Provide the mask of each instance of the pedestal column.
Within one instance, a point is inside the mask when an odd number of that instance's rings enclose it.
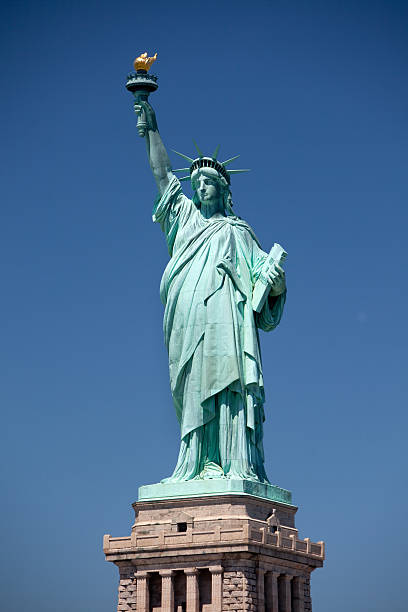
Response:
[[[137,612],[149,612],[149,583],[148,585],[149,573],[139,571],[135,573],[136,582]]]
[[[212,608],[213,612],[222,612],[222,582],[223,566],[214,566],[209,568],[212,575]]]
[[[278,601],[278,581],[279,573],[270,571],[271,572],[267,572],[265,582],[265,593],[266,603],[268,607],[268,612],[279,612]]]
[[[279,579],[278,587],[279,597],[279,612],[292,612],[291,607],[291,582],[292,576],[287,574],[283,574]]]
[[[173,581],[174,571],[172,570],[163,570],[159,572],[159,573],[162,578],[162,600],[161,604],[162,612],[174,612],[174,585]]]
[[[304,612],[304,577],[298,576],[293,578],[293,603],[292,601],[293,608],[293,612]]]
[[[199,597],[198,574],[198,570],[194,568],[183,570],[186,575],[186,612],[199,612]]]
[[[258,567],[257,570],[257,608],[258,612],[265,612],[265,571],[262,567]]]

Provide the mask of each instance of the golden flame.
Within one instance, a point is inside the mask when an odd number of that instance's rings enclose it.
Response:
[[[157,53],[152,57],[148,57],[146,52],[144,53],[143,53],[138,57],[134,60],[134,67],[136,71],[141,69],[144,70],[148,71],[156,59],[157,57]]]

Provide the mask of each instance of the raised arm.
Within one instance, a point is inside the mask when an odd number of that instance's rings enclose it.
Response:
[[[145,133],[146,143],[149,163],[160,194],[163,195],[170,181],[173,177],[170,161],[166,150],[158,130],[155,113],[149,102],[139,102],[134,105],[135,112],[139,115],[144,113],[147,126]]]

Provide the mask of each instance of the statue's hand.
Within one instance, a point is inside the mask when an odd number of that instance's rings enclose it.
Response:
[[[286,288],[285,273],[282,267],[276,263],[275,263],[269,272],[268,276],[268,280],[271,287],[270,291],[270,295],[274,296],[278,296],[284,292]]]
[[[158,131],[157,123],[155,113],[153,109],[149,103],[145,101],[139,101],[134,103],[134,109],[139,118],[138,122],[139,134],[143,137],[148,130],[153,131]],[[141,127],[143,127],[143,135],[141,132]]]

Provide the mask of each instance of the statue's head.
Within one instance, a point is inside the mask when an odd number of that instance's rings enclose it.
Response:
[[[216,169],[210,167],[206,168],[202,167],[193,171],[191,175],[191,183],[194,193],[193,200],[197,207],[199,207],[218,202],[220,211],[228,214],[232,214],[231,205],[231,194],[228,182]]]
[[[248,171],[247,169],[235,170],[227,170],[227,166],[233,161],[239,157],[239,155],[233,157],[222,162],[217,159],[219,149],[218,145],[212,156],[205,156],[195,142],[199,157],[195,159],[174,150],[174,152],[184,158],[191,164],[189,168],[182,168],[173,170],[173,172],[182,172],[189,171],[189,175],[181,177],[180,181],[191,180],[192,187],[194,192],[193,200],[197,207],[204,205],[210,201],[218,200],[220,203],[220,211],[224,212],[228,215],[232,215],[232,201],[230,187],[231,174],[234,174]]]

